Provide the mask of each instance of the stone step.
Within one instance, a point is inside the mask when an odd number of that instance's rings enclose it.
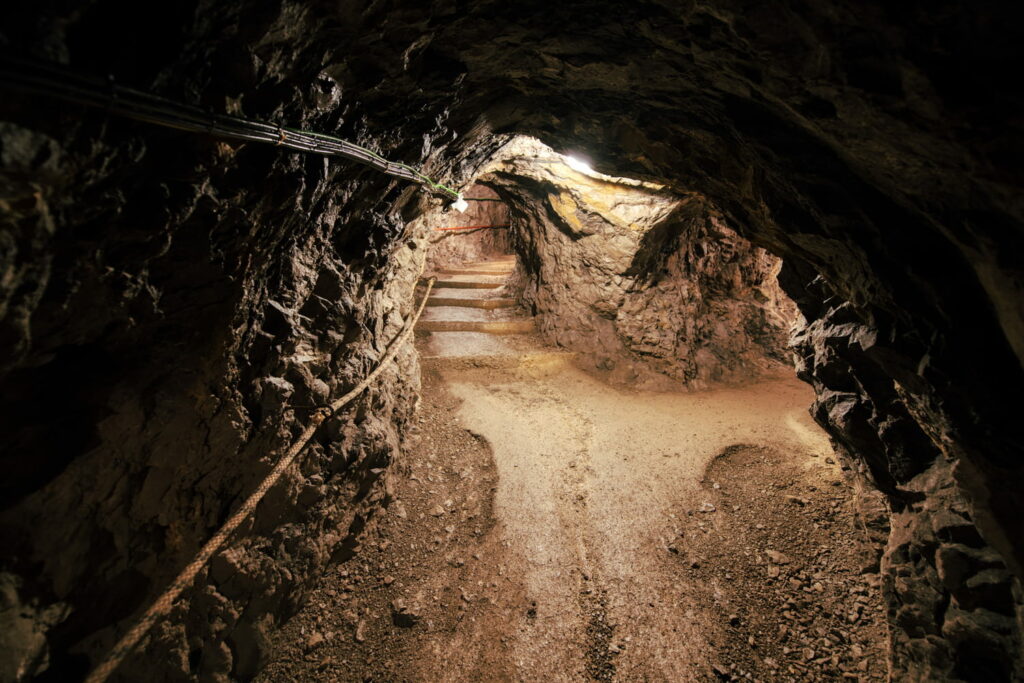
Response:
[[[500,270],[496,269],[492,270],[482,269],[441,269],[436,272],[441,274],[454,275],[484,275],[507,276],[511,275],[514,271],[509,269],[505,270]]]
[[[522,320],[527,319],[514,309],[508,308],[488,309],[476,307],[450,306],[434,306],[426,308],[423,312],[421,320],[426,321],[482,321],[486,322],[497,321]]]
[[[535,334],[492,334],[480,332],[445,331],[439,332],[427,332],[418,330],[416,334],[422,358],[476,358],[497,356],[506,357],[521,357],[525,355],[555,353],[562,353],[560,349],[544,346]]]
[[[451,288],[439,290],[435,289],[433,292],[433,297],[444,298],[449,298],[461,300],[482,300],[502,298],[503,290],[487,289],[468,289]]]
[[[479,369],[504,369],[508,370],[529,369],[543,370],[563,367],[571,362],[576,354],[569,352],[527,351],[523,352],[509,352],[493,354],[471,355],[427,355],[420,357],[424,367],[443,369],[468,370]]]
[[[485,309],[497,309],[514,307],[515,303],[513,299],[502,298],[486,299],[474,299],[443,297],[430,297],[427,302],[428,307],[448,306],[455,307],[463,307]]]
[[[478,289],[494,289],[502,287],[504,283],[500,282],[485,282],[473,281],[451,280],[438,280],[433,287],[438,288]]]
[[[533,335],[496,335],[477,332],[433,332],[429,333],[416,331],[423,358],[503,355],[535,350]]]
[[[474,262],[469,262],[462,264],[465,265],[472,266],[490,264],[514,264],[516,261],[516,257],[512,256],[507,257],[490,259]]]
[[[525,320],[491,321],[474,321],[452,320],[445,321],[421,319],[416,326],[416,330],[434,332],[479,332],[491,334],[527,334],[535,331],[534,321],[529,319]]]
[[[508,279],[508,276],[500,273],[489,273],[482,275],[473,275],[457,273],[438,275],[439,280],[449,281],[470,282],[503,282]]]

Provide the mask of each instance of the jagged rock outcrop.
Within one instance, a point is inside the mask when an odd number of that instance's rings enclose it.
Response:
[[[568,166],[566,160],[533,139],[512,138],[483,170],[483,181],[500,188],[513,210],[515,244],[520,256],[519,290],[524,304],[534,311],[539,327],[550,341],[579,353],[586,364],[606,371],[610,380],[648,388],[701,389],[714,383],[749,381],[765,371],[777,371],[790,364],[787,340],[797,309],[781,292],[776,278],[781,262],[728,228],[706,200],[697,195],[681,196],[653,184],[609,177]]]
[[[881,564],[884,596],[888,605],[893,677],[915,680],[1018,680],[1022,677],[1020,616],[1024,607],[1019,579],[1008,569],[1006,560],[980,534],[975,514],[956,482],[957,460],[927,433],[938,425],[910,412],[911,401],[907,388],[887,377],[870,356],[878,330],[862,323],[851,306],[842,302],[795,335],[794,346],[798,353],[798,375],[815,387],[817,397],[812,412],[820,424],[830,428],[838,452],[862,489],[865,481],[888,499],[888,538]]]
[[[894,535],[883,566],[894,615],[894,678],[1020,679],[1020,578],[1024,572],[1024,426],[1017,415],[1024,378],[1024,209],[1019,201],[1022,88],[1000,74],[1019,59],[1019,6],[1000,2],[917,4],[716,0],[702,3],[525,3],[214,2],[139,4],[97,0],[79,7],[43,0],[4,8],[0,44],[217,110],[333,132],[440,176],[469,181],[495,151],[494,132],[531,134],[560,151],[585,151],[600,171],[666,184],[672,192],[702,194],[744,238],[784,260],[780,282],[808,323],[796,339],[804,375],[819,393],[815,414],[851,460],[885,492],[894,511]],[[403,226],[423,208],[416,190],[353,166],[148,128],[50,102],[4,95],[0,136],[0,343],[5,441],[3,614],[31,615],[22,662],[42,667],[37,633],[46,632],[54,677],[75,675],[112,640],[112,627],[147,601],[256,480],[323,397],[341,392],[372,365],[406,313],[422,246]],[[302,585],[365,519],[414,398],[408,374],[391,374],[336,424],[240,534],[235,553],[216,560],[217,576],[189,597],[124,671],[164,680],[189,674],[243,677],[258,665],[260,633],[302,596]],[[939,493],[964,524],[931,524]],[[1015,603],[994,618],[991,595],[1006,597],[1009,584]],[[972,543],[942,538],[946,528],[970,529]]]

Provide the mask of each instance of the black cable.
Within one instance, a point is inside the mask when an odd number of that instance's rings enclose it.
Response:
[[[210,114],[197,107],[180,103],[158,96],[78,73],[58,64],[15,58],[5,55],[0,58],[0,84],[28,94],[54,97],[148,123],[228,139],[271,144],[302,152],[340,157],[373,167],[389,175],[422,184],[457,199],[460,193],[433,181],[406,164],[390,161],[371,151],[347,141],[323,134],[308,132],[223,114]]]

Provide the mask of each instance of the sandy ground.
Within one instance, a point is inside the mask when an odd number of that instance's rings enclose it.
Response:
[[[528,594],[538,603],[536,622],[512,632],[511,651],[518,670],[549,680],[577,680],[612,669],[626,680],[688,680],[705,664],[700,630],[679,587],[680,576],[665,567],[665,539],[676,535],[680,500],[700,504],[699,482],[710,459],[733,443],[755,443],[804,454],[829,452],[828,442],[805,414],[811,391],[795,380],[771,382],[743,388],[691,394],[640,393],[617,390],[569,366],[547,376],[497,376],[490,371],[445,373],[453,393],[464,401],[459,413],[468,429],[485,437],[493,448],[499,480],[494,509],[507,530],[508,542],[525,561],[519,569]],[[593,620],[613,625],[612,632],[594,643]]]
[[[812,391],[794,378],[687,395],[617,390],[563,362],[515,370],[486,368],[437,360],[425,364],[421,429],[390,482],[395,500],[383,521],[368,532],[361,553],[324,579],[305,610],[280,630],[262,680],[443,681],[630,681],[871,679],[879,666],[868,657],[882,646],[877,589],[862,572],[863,552],[848,542],[851,552],[820,567],[842,581],[813,580],[819,545],[841,546],[850,535],[849,491],[842,483],[827,440],[806,414]],[[865,598],[864,616],[847,624],[847,599]],[[778,568],[763,553],[775,547],[787,554]],[[813,616],[809,603],[828,605],[830,621]],[[775,484],[801,493],[798,511]],[[864,593],[846,595],[851,576]],[[788,622],[782,612],[798,613],[788,630],[778,630]],[[821,528],[814,509],[832,520]],[[711,486],[708,472],[728,485]]]

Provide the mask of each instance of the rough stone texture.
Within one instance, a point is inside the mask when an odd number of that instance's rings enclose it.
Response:
[[[982,538],[967,501],[954,482],[954,459],[940,454],[923,470],[918,469],[920,454],[935,448],[918,421],[909,414],[901,385],[883,380],[880,371],[863,372],[872,367],[856,340],[872,336],[872,331],[858,324],[845,303],[797,334],[794,343],[801,355],[797,373],[816,388],[817,398],[812,411],[819,423],[836,427],[834,443],[840,456],[854,474],[859,512],[871,532],[890,531],[881,569],[891,628],[891,672],[896,679],[989,681],[1018,680],[1023,678],[1021,616],[1024,612],[1020,580],[1008,570],[1006,560]],[[877,492],[887,494],[889,514],[883,518]],[[865,375],[878,382],[871,394],[861,382]]]
[[[430,236],[425,269],[431,271],[448,268],[510,254],[512,250],[509,229],[483,229],[467,231],[436,231],[434,228],[503,225],[509,223],[509,211],[504,202],[496,201],[479,202],[469,201],[467,209],[463,214],[447,207],[427,213],[412,222],[410,228],[415,231],[426,230]],[[474,185],[462,194],[468,198],[500,199],[492,189],[482,185]]]
[[[215,109],[336,132],[408,163],[426,162],[427,173],[469,180],[495,149],[489,133],[530,133],[561,151],[585,151],[604,172],[660,182],[705,196],[746,239],[784,259],[780,282],[808,322],[797,340],[804,374],[819,392],[815,416],[890,499],[896,532],[884,565],[890,603],[931,610],[934,595],[900,586],[922,582],[956,611],[894,624],[894,678],[1019,679],[1021,611],[1014,619],[987,606],[1007,595],[992,553],[1008,568],[1018,606],[1024,555],[1024,423],[1018,417],[1024,374],[1024,211],[1020,165],[1024,95],[1019,80],[1001,75],[1020,60],[1021,6],[1003,2],[674,2],[378,3],[210,2],[147,4],[97,0],[79,7],[43,0],[2,9],[4,44]],[[112,637],[111,626],[145,603],[267,468],[282,443],[303,424],[302,406],[340,390],[368,369],[401,319],[420,252],[403,245],[402,222],[417,213],[404,186],[362,169],[129,124],[64,105],[27,103],[6,93],[1,102],[0,357],[4,363],[4,568],[14,576],[5,592],[48,634],[53,671],[69,676],[85,667],[67,648],[95,656]],[[240,537],[241,559],[223,558],[214,566],[246,568],[238,580],[196,590],[125,671],[168,680],[194,670],[243,678],[258,664],[260,632],[288,606],[356,512],[325,493],[336,485],[358,490],[377,474],[413,401],[413,387],[392,375],[330,432],[352,445],[307,455],[309,467],[279,487]],[[928,502],[941,490],[975,533],[981,566],[961,548],[942,550]],[[901,553],[903,528],[914,529],[921,553]],[[1004,655],[964,643],[1005,643]]]
[[[515,242],[522,266],[518,279],[521,300],[536,314],[540,329],[550,341],[584,355],[590,364],[607,372],[612,381],[650,388],[706,388],[712,383],[748,381],[767,370],[779,370],[791,361],[786,346],[796,307],[781,292],[776,278],[781,262],[733,232],[700,196],[680,197],[652,185],[573,170],[552,150],[531,139],[512,139],[483,170],[483,180],[500,188],[516,215]]]
[[[372,369],[411,311],[411,291],[425,252],[425,239],[405,229],[402,210],[414,210],[423,193],[365,169],[257,146],[231,145],[136,124],[56,103],[5,96],[0,137],[2,221],[0,358],[4,364],[2,416],[4,591],[0,614],[5,640],[3,681],[44,670],[53,681],[79,678],[240,503],[302,429],[313,410],[345,392]],[[13,16],[7,7],[4,33],[40,56],[69,59],[73,65],[218,110],[339,133],[410,161],[430,152],[435,118],[405,116],[419,107],[372,88],[373,59],[350,60],[345,35],[357,28],[292,4],[246,7],[217,3],[145,9],[98,1],[68,15]],[[375,385],[319,432],[299,464],[290,469],[147,642],[119,670],[124,680],[248,679],[259,669],[267,630],[294,610],[323,566],[358,551],[356,535],[386,498],[384,474],[417,399],[418,371],[411,344]],[[159,40],[138,31],[156,21],[167,34]],[[396,123],[382,130],[367,118],[371,113]],[[395,148],[412,140],[414,152]]]
[[[949,464],[941,460],[909,482],[905,489],[920,494],[922,502],[893,514],[892,529],[883,564],[895,660],[915,662],[915,675],[921,680],[943,680],[956,679],[986,681],[1021,680],[1022,674],[1019,658],[1021,650],[1019,618],[1021,599],[1019,584],[1008,571],[1001,557],[978,535],[964,503],[950,485]]]
[[[695,388],[704,388],[715,382],[748,382],[764,372],[775,372],[791,363],[791,353],[786,349],[790,328],[796,317],[795,305],[780,290],[776,277],[782,262],[761,249],[753,246],[719,220],[700,199],[697,206],[678,213],[671,222],[656,227],[657,235],[647,235],[640,249],[652,261],[638,263],[633,272],[643,273],[633,283],[616,314],[617,329],[632,353],[653,358],[652,365],[660,372]]]

